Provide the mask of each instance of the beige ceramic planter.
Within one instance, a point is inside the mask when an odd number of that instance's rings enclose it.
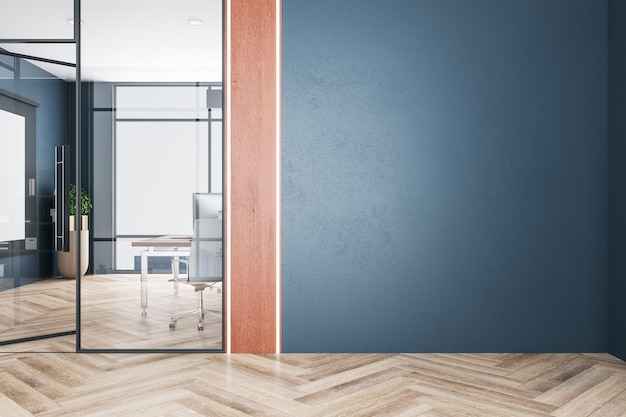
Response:
[[[74,279],[77,277],[76,270],[76,247],[77,233],[75,225],[76,225],[76,216],[70,216],[70,248],[69,252],[57,252],[58,269],[60,274],[65,278],[70,278]],[[80,241],[81,239],[81,255],[80,276],[84,275],[88,269],[89,261],[89,240],[88,219],[88,215],[82,215],[81,218],[82,223]]]

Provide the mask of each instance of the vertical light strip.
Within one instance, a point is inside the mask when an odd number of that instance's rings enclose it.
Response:
[[[282,285],[282,258],[281,253],[282,244],[281,240],[282,218],[281,206],[282,202],[282,178],[281,161],[282,123],[281,110],[282,104],[281,95],[282,73],[281,69],[282,61],[281,57],[282,53],[281,49],[282,29],[281,0],[276,0],[276,43],[275,47],[276,59],[276,124],[275,128],[276,132],[276,239],[276,256],[276,318],[276,353],[281,353],[282,349],[282,313],[281,309],[282,303],[281,293]]]
[[[225,295],[225,310],[226,312],[225,353],[230,354],[231,350],[231,263],[231,216],[230,212],[231,208],[231,165],[232,161],[231,156],[231,52],[231,0],[226,0],[225,23],[225,38],[226,58],[223,84],[225,112],[223,119],[225,123],[225,154],[226,166],[225,173],[226,191],[224,195],[226,201],[224,203],[227,210],[224,210],[226,224],[224,234],[225,234],[226,246]]]

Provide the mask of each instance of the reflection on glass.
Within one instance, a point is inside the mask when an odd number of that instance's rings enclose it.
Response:
[[[76,62],[76,46],[66,41],[74,38],[74,0],[16,0],[0,16],[0,64],[0,110],[24,117],[24,167],[0,173],[5,179],[16,173],[24,182],[24,239],[0,241],[0,342],[75,330],[76,280],[58,278],[58,254],[53,250],[54,146],[70,145],[72,167],[80,158],[82,171],[72,173],[72,183],[80,182],[93,199],[94,206],[83,229],[90,229],[80,253],[89,259],[89,271],[80,279],[78,350],[120,349],[127,350],[222,349],[222,287],[205,288],[203,300],[207,315],[203,331],[192,321],[180,320],[174,330],[168,326],[172,315],[198,306],[197,292],[183,280],[190,274],[183,261],[188,260],[194,228],[191,200],[194,192],[222,193],[222,124],[221,103],[208,105],[207,90],[222,88],[222,0],[191,0],[183,2],[156,0],[146,3],[117,0],[82,2],[80,25],[81,63]],[[76,141],[76,73],[75,64],[82,70],[80,154]],[[172,234],[179,239],[169,247],[145,245],[145,240]],[[56,43],[25,43],[1,42],[19,39],[49,39]],[[202,21],[201,25],[189,25],[190,18]]]
[[[20,205],[12,226],[18,228],[18,234],[1,238],[0,247],[0,343],[65,333],[74,331],[76,323],[75,308],[75,280],[59,279],[53,247],[54,220],[51,211],[54,207],[54,182],[55,162],[54,147],[71,143],[73,135],[69,134],[69,122],[75,111],[73,103],[68,100],[73,89],[73,83],[54,75],[67,70],[57,65],[47,65],[49,71],[37,66],[38,61],[29,61],[11,56],[0,55],[0,114],[6,116],[0,123],[0,128],[5,128],[13,122],[20,125],[18,136],[7,136],[5,130],[0,135],[0,155],[7,156],[12,148],[15,152],[9,165],[6,160],[0,164],[0,183],[5,181],[18,186],[20,195],[15,195],[9,199]],[[1,197],[2,202],[9,200]]]
[[[6,43],[0,44],[0,48],[27,57],[32,56],[42,59],[40,60],[33,60],[25,59],[33,66],[26,66],[22,71],[21,78],[56,78],[71,82],[75,82],[76,72],[74,65],[76,61],[75,44],[26,44]],[[52,63],[46,62],[42,60],[49,60],[54,62]],[[65,63],[70,65],[59,65],[58,63]]]
[[[150,9],[131,3],[112,0],[103,7],[97,2],[83,4],[82,73],[86,82],[86,107],[91,125],[89,145],[92,163],[86,171],[92,173],[87,182],[94,197],[92,270],[81,279],[81,349],[92,350],[111,349],[124,350],[183,349],[222,350],[222,285],[204,289],[202,301],[206,310],[203,329],[199,330],[193,318],[182,318],[173,329],[169,326],[171,318],[178,313],[194,309],[198,304],[198,293],[186,283],[190,271],[188,265],[194,232],[192,193],[222,192],[222,122],[221,105],[208,109],[207,90],[222,88],[222,0],[192,0],[184,3],[159,0],[150,3]],[[193,26],[187,22],[192,17],[201,19],[204,25]]]

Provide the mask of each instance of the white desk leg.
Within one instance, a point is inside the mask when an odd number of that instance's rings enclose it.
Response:
[[[147,258],[148,260],[147,251],[143,251],[141,254],[141,303],[142,315],[146,315],[147,313],[148,294],[147,293],[147,281],[148,265]]]
[[[178,296],[179,282],[179,270],[180,270],[179,266],[180,266],[179,262],[174,262],[172,264],[173,273],[174,289],[174,294]],[[179,260],[179,256],[174,256],[174,259],[177,261]]]

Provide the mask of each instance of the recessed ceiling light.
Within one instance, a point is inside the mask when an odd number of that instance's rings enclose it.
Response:
[[[191,25],[195,26],[199,26],[203,24],[203,20],[198,18],[190,18],[189,20],[188,18],[188,23]]]

